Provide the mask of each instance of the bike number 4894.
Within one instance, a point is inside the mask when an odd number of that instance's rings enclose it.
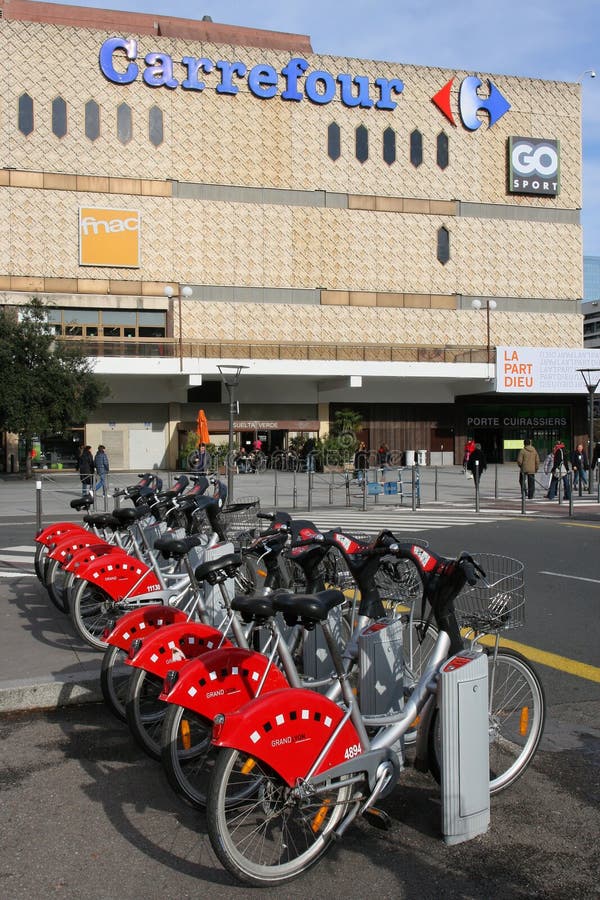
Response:
[[[344,758],[347,760],[351,759],[361,754],[362,750],[360,743],[354,744],[347,747],[344,753]]]

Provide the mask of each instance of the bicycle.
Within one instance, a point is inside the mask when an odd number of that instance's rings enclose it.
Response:
[[[213,744],[220,749],[210,783],[207,801],[208,829],[211,843],[222,864],[241,882],[257,886],[280,885],[302,873],[317,861],[336,837],[340,838],[358,814],[367,814],[378,798],[386,796],[396,785],[402,768],[397,743],[410,728],[416,715],[421,714],[417,750],[428,742],[438,670],[448,657],[465,650],[453,604],[466,582],[474,586],[484,570],[466,553],[451,561],[419,547],[397,543],[392,536],[381,535],[363,555],[371,559],[384,552],[413,560],[423,584],[423,591],[431,607],[437,633],[435,647],[425,669],[400,711],[363,717],[349,684],[346,669],[325,620],[328,612],[337,602],[332,594],[307,597],[275,596],[273,605],[289,617],[310,624],[320,623],[334,659],[343,701],[341,706],[312,692],[301,690],[277,691],[249,702],[238,711],[215,717]]]

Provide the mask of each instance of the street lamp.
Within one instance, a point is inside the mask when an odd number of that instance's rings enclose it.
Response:
[[[227,389],[229,397],[229,451],[227,455],[226,465],[228,498],[228,503],[231,503],[233,499],[233,484],[234,466],[233,461],[234,457],[233,450],[233,426],[234,416],[237,412],[235,395],[235,391],[239,384],[241,373],[247,366],[232,364],[217,365],[223,383]]]
[[[187,299],[191,297],[193,292],[191,287],[187,286],[181,288],[178,294],[178,317],[179,341],[180,371],[183,371],[183,339],[182,316],[182,296]],[[164,287],[164,295],[170,300],[174,294],[174,288],[169,284]]]
[[[588,492],[592,494],[592,458],[594,438],[594,396],[600,380],[600,369],[596,368],[578,369],[583,379],[589,394],[589,442],[588,461],[589,467]]]
[[[497,309],[497,304],[495,300],[486,300],[485,303],[486,312],[487,342],[487,361],[489,366],[491,362],[491,351],[490,328],[490,311]],[[471,305],[473,309],[481,309],[482,305],[483,305],[481,300],[476,298],[477,299],[472,300]]]

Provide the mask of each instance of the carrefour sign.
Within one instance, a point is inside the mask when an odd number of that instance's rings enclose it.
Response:
[[[114,84],[127,85],[141,78],[142,82],[152,88],[182,89],[188,91],[203,92],[207,86],[202,76],[208,75],[217,94],[236,95],[243,84],[255,97],[265,100],[278,96],[285,101],[300,102],[305,98],[314,104],[325,105],[337,99],[346,107],[373,108],[379,110],[394,110],[398,104],[393,98],[403,93],[404,85],[401,79],[378,77],[371,84],[368,76],[345,73],[333,74],[323,69],[310,69],[308,61],[300,57],[291,58],[278,72],[273,65],[261,63],[250,68],[242,61],[211,60],[203,57],[183,56],[180,61],[163,52],[151,52],[139,59],[137,42],[134,38],[111,37],[102,44],[99,54],[99,66],[104,76]]]

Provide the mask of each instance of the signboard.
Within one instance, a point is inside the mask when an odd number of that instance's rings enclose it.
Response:
[[[496,391],[502,393],[587,394],[587,389],[579,369],[586,368],[597,368],[600,377],[600,349],[535,348],[527,347],[497,347],[497,368]]]
[[[140,212],[136,210],[128,210],[82,207],[79,211],[79,240],[80,248],[79,261],[80,265],[138,268],[140,264]]]
[[[545,196],[558,196],[560,185],[560,148],[559,141],[551,139],[541,139],[518,137],[510,137],[508,143],[509,178],[508,183],[508,189],[509,193],[540,195]]]

